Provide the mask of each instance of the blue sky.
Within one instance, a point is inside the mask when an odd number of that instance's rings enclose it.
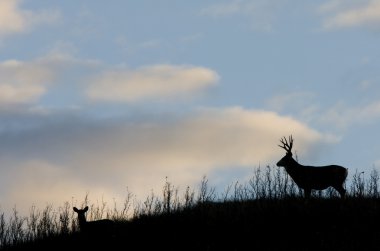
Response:
[[[61,203],[75,199],[80,201],[88,191],[92,199],[110,198],[122,201],[126,193],[126,187],[140,199],[154,190],[159,194],[167,176],[179,188],[196,187],[205,174],[216,187],[239,180],[245,181],[259,165],[274,165],[285,153],[277,145],[281,137],[292,134],[295,139],[294,148],[301,163],[314,165],[337,164],[348,167],[351,175],[357,170],[367,173],[380,165],[380,148],[378,127],[380,120],[380,0],[343,0],[307,1],[285,0],[178,1],[107,1],[89,0],[75,1],[1,0],[0,5],[0,185],[1,207],[29,208],[32,204]]]

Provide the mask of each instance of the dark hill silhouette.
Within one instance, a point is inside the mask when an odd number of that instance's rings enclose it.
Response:
[[[49,208],[25,220],[12,220],[9,224],[0,216],[0,244],[1,250],[117,250],[263,250],[377,250],[380,246],[380,205],[379,176],[376,170],[372,171],[369,179],[365,180],[362,172],[354,173],[346,198],[342,200],[333,189],[312,193],[311,199],[305,200],[300,194],[295,185],[282,168],[272,168],[268,166],[264,170],[260,168],[256,169],[252,178],[246,185],[237,183],[220,196],[216,196],[214,189],[208,186],[207,179],[202,181],[197,195],[188,188],[181,199],[175,189],[167,180],[164,186],[162,199],[152,196],[132,210],[133,216],[125,217],[123,212],[111,210],[105,217],[112,220],[112,232],[96,227],[94,231],[80,231],[78,217],[70,203],[66,203],[56,218]],[[91,212],[99,212],[103,210],[90,205],[87,214],[90,221],[102,218],[102,214],[94,218]],[[23,221],[28,229],[22,230],[18,228]]]
[[[115,221],[117,230],[114,235],[97,235],[89,236],[79,232],[63,235],[53,236],[41,241],[26,243],[9,248],[9,250],[88,250],[94,249],[119,250],[369,250],[380,246],[380,234],[378,226],[380,219],[380,201],[372,199],[353,200],[327,199],[316,199],[306,202],[301,198],[291,198],[280,200],[261,200],[226,202],[222,203],[206,202],[187,209],[175,212],[141,216],[129,221]]]

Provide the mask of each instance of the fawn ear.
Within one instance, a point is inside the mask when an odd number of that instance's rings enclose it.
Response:
[[[78,209],[75,207],[73,207],[73,210],[76,212],[78,212]]]
[[[83,209],[85,213],[86,212],[88,211],[88,206],[87,206]]]

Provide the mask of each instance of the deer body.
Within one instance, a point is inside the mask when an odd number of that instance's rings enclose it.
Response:
[[[73,209],[78,215],[78,221],[79,227],[81,232],[88,233],[94,233],[101,234],[108,233],[113,230],[112,229],[114,225],[114,221],[107,219],[98,220],[94,221],[88,221],[87,222],[85,213],[89,210],[88,209],[87,205],[84,209],[78,209],[74,206]]]
[[[305,166],[300,164],[295,160],[293,159],[291,149],[292,149],[293,141],[292,137],[289,137],[289,143],[285,138],[281,140],[282,145],[278,145],[283,148],[287,151],[285,156],[277,163],[277,166],[283,166],[289,175],[298,186],[303,189],[306,197],[309,197],[311,193],[311,190],[323,190],[332,187],[338,191],[341,197],[345,196],[346,191],[343,186],[345,181],[348,174],[347,168],[338,165],[318,166]]]

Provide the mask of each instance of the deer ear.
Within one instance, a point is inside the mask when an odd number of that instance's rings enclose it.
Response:
[[[85,213],[86,212],[88,211],[88,206],[87,206],[83,209]]]
[[[78,212],[78,209],[75,207],[73,207],[73,210],[76,212]]]

